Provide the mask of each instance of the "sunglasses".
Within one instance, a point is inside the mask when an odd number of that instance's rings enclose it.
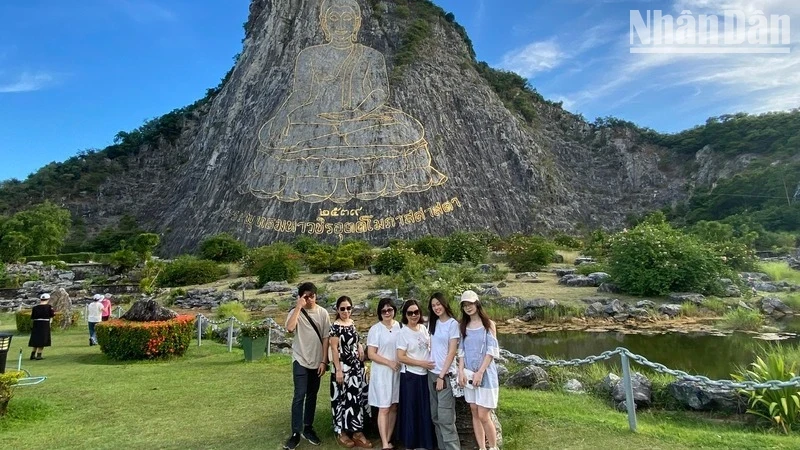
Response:
[[[418,310],[407,310],[406,313],[407,316],[416,316],[420,315],[420,310],[416,309]]]
[[[385,309],[381,310],[381,313],[384,314],[393,314],[395,310],[390,308],[389,309]]]
[[[352,309],[352,307],[348,307],[350,306],[346,307],[340,307],[339,310],[341,312],[351,311]]]

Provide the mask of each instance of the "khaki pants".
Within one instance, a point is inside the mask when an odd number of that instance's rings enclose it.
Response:
[[[452,393],[452,389],[449,378],[445,377],[444,384],[444,389],[440,391],[436,391],[436,382],[439,374],[428,372],[429,391],[429,395],[432,420],[434,424],[439,450],[460,450],[460,445],[459,438],[455,424],[455,400]]]

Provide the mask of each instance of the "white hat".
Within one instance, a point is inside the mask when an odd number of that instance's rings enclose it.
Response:
[[[46,300],[50,299],[50,295],[47,293],[43,293],[45,294],[41,294],[40,297],[41,300]]]
[[[112,296],[112,294],[110,293],[106,293],[100,298],[111,298]]]
[[[95,300],[99,300],[103,298],[104,297],[100,294],[94,294],[92,298]]]
[[[477,293],[471,290],[467,290],[462,293],[460,300],[460,302],[464,302],[473,303],[479,301],[479,298]]]

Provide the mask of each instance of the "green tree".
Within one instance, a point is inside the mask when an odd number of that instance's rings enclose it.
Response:
[[[247,246],[233,236],[227,233],[221,233],[204,239],[200,244],[199,253],[201,258],[220,262],[234,262],[243,258],[247,252]]]
[[[140,261],[145,262],[150,259],[154,250],[160,243],[160,238],[157,234],[151,233],[141,233],[134,238],[130,248],[137,253]]]
[[[8,260],[18,255],[49,254],[56,253],[60,250],[69,231],[71,223],[71,219],[69,211],[46,200],[45,202],[28,209],[18,212],[3,222],[0,231],[0,240],[3,244],[3,259]]]

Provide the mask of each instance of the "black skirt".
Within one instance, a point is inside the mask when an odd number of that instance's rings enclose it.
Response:
[[[401,375],[399,398],[399,408],[397,422],[397,436],[406,448],[413,449],[417,448],[432,449],[436,446],[436,437],[430,409],[427,375],[419,375],[404,371]]]
[[[42,320],[34,320],[33,323],[32,330],[28,345],[30,347],[38,348],[51,346],[51,335],[50,322]]]

